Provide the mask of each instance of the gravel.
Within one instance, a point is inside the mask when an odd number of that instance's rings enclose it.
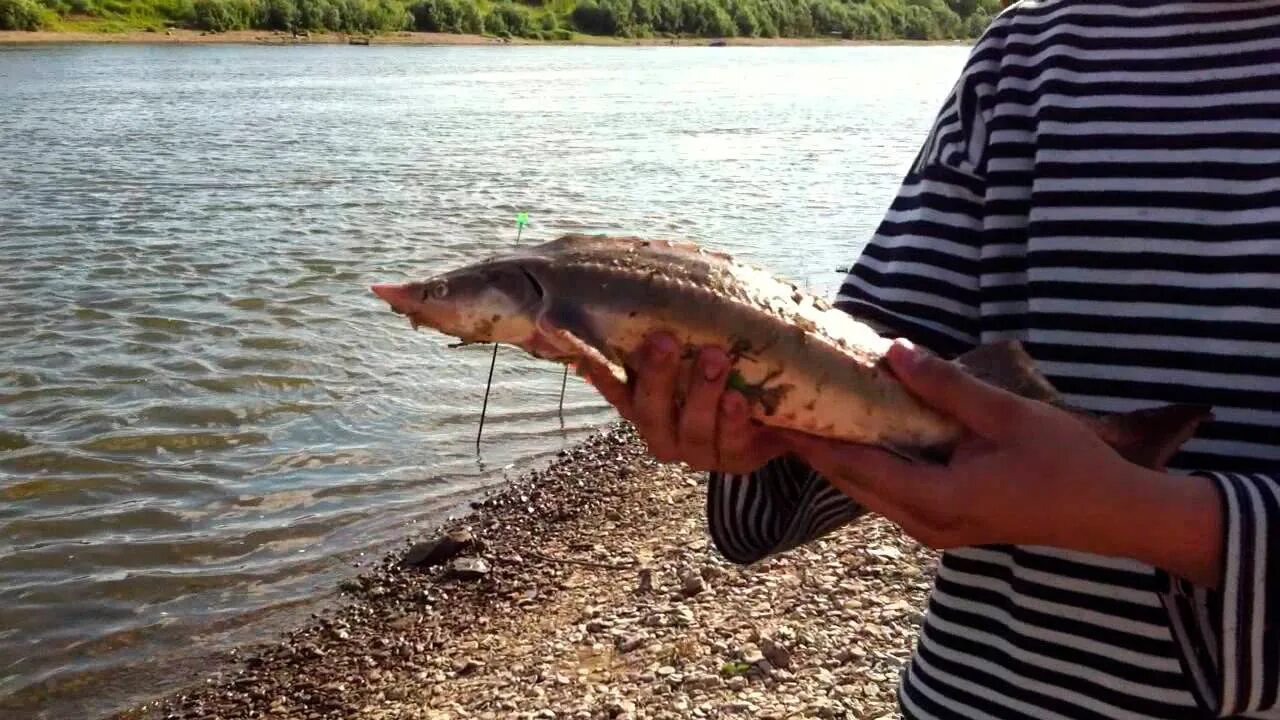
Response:
[[[743,568],[720,559],[706,536],[704,474],[652,461],[628,425],[618,423],[565,453],[546,470],[528,473],[495,495],[473,504],[474,513],[434,537],[413,538],[374,567],[341,583],[345,601],[230,667],[212,669],[202,683],[117,718],[271,718],[309,720],[336,718],[452,719],[615,718],[896,718],[896,683],[913,644],[936,557],[880,519],[869,517],[809,545]]]

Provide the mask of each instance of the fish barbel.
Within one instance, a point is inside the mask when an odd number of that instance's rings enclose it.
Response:
[[[668,331],[682,348],[686,368],[699,347],[717,345],[726,349],[732,361],[732,386],[749,398],[753,418],[764,424],[852,442],[876,445],[915,459],[944,461],[966,431],[960,424],[921,402],[897,380],[882,358],[893,341],[851,315],[765,271],[690,242],[573,234],[536,246],[525,247],[419,281],[374,285],[371,290],[416,327],[426,326],[469,343],[505,343],[541,358],[571,364],[589,358],[608,367],[621,382],[628,380],[627,362],[651,332]],[[1209,408],[1197,405],[1167,405],[1123,414],[1099,416],[1067,407],[1126,458],[1149,467],[1161,467],[1210,415]],[[1029,398],[1065,407],[1060,397],[1016,340],[980,346],[953,361],[983,380]]]

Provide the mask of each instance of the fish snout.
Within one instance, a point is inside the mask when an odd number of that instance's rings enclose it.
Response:
[[[391,309],[399,314],[409,314],[416,303],[416,298],[413,297],[406,284],[387,283],[373,284],[370,288],[372,292],[387,303]]]

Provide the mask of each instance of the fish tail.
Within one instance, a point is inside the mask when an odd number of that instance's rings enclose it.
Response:
[[[1130,462],[1153,469],[1162,470],[1185,442],[1193,436],[1201,424],[1213,418],[1211,406],[1195,404],[1170,404],[1162,406],[1092,418],[1090,423],[1099,436]]]

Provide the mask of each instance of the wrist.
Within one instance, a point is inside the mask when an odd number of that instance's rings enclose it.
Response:
[[[1123,462],[1109,476],[1095,478],[1098,490],[1081,499],[1076,527],[1071,530],[1080,550],[1106,556],[1131,558],[1151,565],[1206,587],[1215,587],[1220,583],[1223,534],[1221,498],[1211,479],[1156,471]]]

